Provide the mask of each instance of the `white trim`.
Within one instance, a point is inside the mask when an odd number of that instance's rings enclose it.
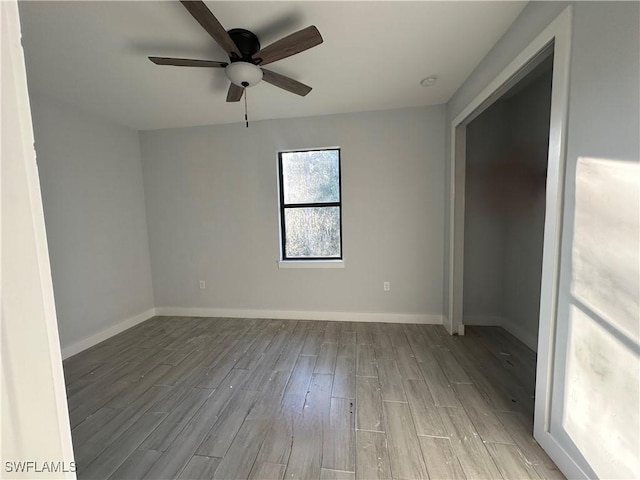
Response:
[[[277,262],[278,264],[278,268],[285,269],[296,269],[339,268],[345,268],[345,264],[343,260],[327,260],[305,261],[300,261],[282,260]]]
[[[452,309],[462,294],[462,285],[458,283],[457,269],[461,268],[461,262],[453,261],[461,256],[460,241],[456,241],[456,224],[464,214],[464,206],[456,209],[456,162],[460,157],[457,134],[462,133],[470,118],[489,106],[491,99],[552,41],[554,42],[553,79],[546,193],[546,204],[543,251],[538,345],[534,429],[534,437],[568,478],[588,478],[585,473],[550,433],[549,418],[551,410],[551,389],[553,377],[559,265],[561,244],[567,119],[568,110],[571,30],[572,26],[572,7],[568,6],[478,95],[455,118],[451,124],[450,189],[450,217],[449,300],[451,331],[456,330],[462,320],[462,313]],[[457,184],[461,191],[465,185]]]
[[[221,308],[161,307],[156,307],[155,312],[157,316],[165,316],[205,317],[222,318],[257,318],[311,320],[332,321],[352,321],[356,322],[389,323],[433,324],[438,325],[443,323],[443,316],[438,314],[379,313],[369,312],[340,312],[318,311],[272,310]]]
[[[17,157],[11,164],[15,172],[22,168],[25,180],[24,186],[20,185],[20,194],[26,194],[28,206],[21,210],[28,210],[31,216],[24,221],[32,225],[23,231],[32,235],[33,247],[28,253],[36,255],[37,273],[29,271],[29,280],[10,272],[8,281],[16,281],[25,287],[19,301],[25,301],[29,298],[41,301],[42,317],[37,331],[23,332],[26,336],[18,341],[27,344],[31,336],[46,335],[47,351],[42,358],[48,355],[48,363],[38,358],[33,368],[50,367],[51,381],[54,405],[38,405],[38,398],[27,399],[33,403],[15,411],[17,417],[12,419],[14,429],[19,429],[23,435],[18,439],[13,439],[17,444],[7,450],[12,454],[28,455],[25,459],[38,460],[32,456],[41,452],[58,450],[61,457],[54,459],[70,463],[74,457],[58,332],[57,321],[39,177],[35,155],[33,129],[23,48],[21,44],[21,30],[18,3],[14,1],[0,1],[0,36],[3,76],[12,79],[2,86],[2,95],[10,94],[13,99],[9,104],[6,117],[3,108],[1,136],[13,137],[15,149],[8,150]],[[53,430],[53,424],[40,425],[40,443],[47,443],[50,448],[44,449],[40,446],[23,444],[37,435],[37,424],[25,422],[24,413],[37,408],[52,408],[56,415],[57,431]],[[12,382],[29,381],[23,378],[13,378],[12,362],[20,360],[12,351],[3,352],[2,359],[7,362],[2,369],[2,386],[11,388]],[[7,398],[20,402],[27,391],[17,392],[9,390]],[[75,473],[67,470],[57,474],[56,478],[76,479]],[[9,269],[22,266],[21,256],[17,262],[10,264]],[[3,306],[0,318],[4,332],[5,310]],[[2,266],[2,276],[6,275],[4,260]],[[2,461],[9,460],[3,451]],[[1,174],[5,175],[5,167],[3,163]],[[13,412],[15,408],[10,405],[8,411]],[[38,387],[29,393],[37,393]],[[5,375],[9,376],[10,381],[6,381]],[[3,217],[3,236],[5,226]]]
[[[126,330],[155,316],[155,310],[153,308],[136,315],[123,320],[105,329],[67,346],[62,349],[62,356],[64,359],[68,358]]]

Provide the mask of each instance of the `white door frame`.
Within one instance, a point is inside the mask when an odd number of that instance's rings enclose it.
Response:
[[[2,309],[0,313],[0,408],[2,413],[1,432],[3,442],[0,449],[0,478],[55,478],[76,479],[74,457],[53,290],[40,187],[34,147],[34,141],[17,0],[0,0],[0,55],[2,75],[0,85],[0,95],[3,100],[0,133],[2,140],[0,168],[1,184],[0,206],[1,224],[1,256]],[[46,461],[53,473],[42,473]]]
[[[567,476],[587,478],[584,473],[550,433],[550,411],[552,376],[553,372],[560,252],[563,207],[569,86],[570,51],[572,19],[572,9],[570,5],[540,33],[498,76],[455,117],[451,124],[450,191],[449,206],[450,210],[449,307],[450,316],[448,328],[451,333],[464,334],[463,316],[464,217],[466,126],[499,98],[510,87],[528,73],[544,51],[552,44],[554,50],[546,197],[541,285],[534,427],[534,437]]]

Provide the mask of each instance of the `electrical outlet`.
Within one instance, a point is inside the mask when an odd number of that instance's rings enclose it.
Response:
[[[386,291],[390,291],[390,282],[386,281],[383,284],[383,290]]]
[[[199,288],[202,290],[206,289],[206,284],[204,280],[200,280],[199,283]]]

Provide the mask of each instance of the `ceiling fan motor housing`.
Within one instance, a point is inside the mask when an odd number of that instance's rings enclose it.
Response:
[[[231,58],[232,62],[240,60],[248,61],[253,63],[251,56],[260,50],[260,43],[256,35],[250,31],[245,29],[237,28],[228,31],[228,33],[242,55],[242,58]]]

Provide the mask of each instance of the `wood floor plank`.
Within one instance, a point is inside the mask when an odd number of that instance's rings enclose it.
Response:
[[[308,333],[301,352],[302,355],[318,355],[323,339],[324,335],[324,331],[314,330],[316,329],[311,329]]]
[[[85,420],[72,430],[73,441],[75,445],[81,445],[85,443],[98,431],[110,422],[120,411],[112,408],[103,407],[95,413],[86,418]]]
[[[386,437],[385,433],[377,432],[363,431],[359,430],[356,434],[356,480],[387,480],[391,478],[391,472],[388,453]]]
[[[269,421],[282,409],[281,402],[289,377],[290,373],[282,371],[273,371],[265,383],[265,387],[250,410],[248,416],[249,419],[254,419],[261,418]]]
[[[109,478],[111,480],[122,479],[133,480],[142,479],[146,474],[158,460],[163,453],[159,451],[147,450],[135,450],[124,462]]]
[[[323,421],[328,418],[330,410],[332,385],[333,381],[333,375],[323,374],[313,374],[309,387],[304,407],[304,412],[305,416],[309,416],[313,415],[320,416]]]
[[[453,448],[466,476],[473,479],[501,479],[502,477],[489,453],[463,408],[451,407],[440,407],[439,409]]]
[[[286,465],[287,464],[291,453],[291,448],[294,424],[302,419],[302,414],[294,415],[284,413],[277,416],[271,420],[266,435],[267,440],[263,443],[256,459],[256,463]]]
[[[209,432],[217,420],[219,414],[232,397],[225,392],[218,392],[216,389],[176,437],[159,460],[147,474],[145,478],[151,479],[168,477],[172,478],[177,476],[187,464]]]
[[[339,335],[341,327],[341,322],[328,322],[325,329],[325,333],[323,337],[323,343],[338,343]]]
[[[468,375],[449,350],[444,348],[440,348],[433,350],[433,352],[440,366],[451,383],[456,383],[469,384],[473,383]]]
[[[278,353],[273,354],[266,354],[262,355],[257,367],[245,382],[242,387],[243,389],[248,390],[262,391],[268,381],[270,374],[274,371],[275,365],[279,357]]]
[[[406,480],[417,479],[428,479],[428,476],[410,411],[407,403],[391,402],[384,401],[383,405],[391,471],[393,478]]]
[[[355,480],[355,472],[334,470],[323,468],[322,467],[320,479],[323,480]]]
[[[452,448],[449,438],[424,436],[419,436],[419,441],[430,479],[455,480],[464,480],[466,477],[458,460]]]
[[[289,338],[287,344],[283,350],[274,368],[277,371],[292,371],[296,364],[309,328],[309,322],[299,322]]]
[[[354,428],[344,429],[331,426],[322,430],[322,460],[321,467],[328,469],[355,472],[355,448],[356,432]]]
[[[410,347],[396,347],[396,356],[398,369],[401,376],[406,379],[416,379],[423,378],[414,354]]]
[[[341,325],[338,344],[352,346],[355,348],[356,344],[356,332],[355,327],[352,322],[341,322],[340,326]]]
[[[253,371],[260,360],[262,355],[276,334],[275,328],[267,323],[259,333],[257,338],[250,346],[245,353],[242,358],[239,359],[235,366],[238,369],[244,369]]]
[[[486,443],[486,446],[495,463],[505,479],[510,479],[514,478],[523,479],[540,479],[540,477],[533,467],[515,445],[498,444],[490,443]]]
[[[566,478],[555,465],[553,466],[549,466],[541,464],[533,466],[540,478],[550,480],[566,480]]]
[[[355,429],[355,415],[356,409],[355,400],[333,397],[330,400],[330,415],[329,420],[331,426],[340,429]]]
[[[114,442],[100,453],[83,471],[84,478],[107,478],[117,470],[127,458],[131,455],[150,433],[166,416],[166,414],[157,412],[150,412],[144,415]]]
[[[455,337],[443,338],[451,351],[462,366],[474,384],[485,398],[491,407],[496,410],[521,411],[523,407],[518,404],[513,391],[513,385],[509,385],[503,377],[503,373],[497,360],[487,351],[472,341]]]
[[[552,468],[556,468],[553,462],[532,436],[532,429],[523,414],[519,413],[498,411],[496,414],[506,429],[510,436],[523,453],[529,462],[535,465],[541,464]]]
[[[408,379],[404,381],[406,394],[416,430],[418,435],[441,436],[448,436],[441,419],[440,414],[432,399],[431,395],[425,382],[421,379]]]
[[[410,346],[404,330],[402,324],[386,324],[386,331],[392,345],[397,349],[410,349]]]
[[[166,373],[174,367],[170,365],[159,364],[149,372],[142,376],[135,382],[127,387],[123,392],[105,404],[106,407],[120,409],[124,409],[136,400],[151,387],[156,385],[158,380]]]
[[[277,332],[272,341],[267,347],[264,353],[267,354],[275,354],[273,353],[281,354],[284,350],[286,346],[290,343],[293,332],[297,323],[296,319],[284,323],[281,329]]]
[[[406,402],[406,396],[404,391],[404,387],[402,383],[402,378],[400,374],[394,357],[385,352],[376,353],[378,372],[378,376],[380,384],[382,400],[387,401],[391,401]]]
[[[262,462],[256,462],[253,467],[249,477],[250,480],[282,480],[284,477],[286,465],[282,464],[278,464]]]
[[[344,356],[338,355],[336,363],[333,386],[332,396],[336,397],[349,398],[354,399],[356,394],[355,389],[355,360],[353,356]]]
[[[403,325],[409,344],[415,356],[416,361],[420,363],[430,361],[432,360],[432,348],[427,342],[423,333],[419,328],[421,326],[413,324],[414,325]]]
[[[464,384],[453,385],[466,412],[483,441],[496,443],[513,444],[513,440],[496,414],[490,407],[474,385]]]
[[[427,473],[433,478],[565,478],[532,437],[535,354],[500,328],[470,327],[466,336],[447,336],[439,326],[256,319],[156,317],[64,361],[73,440],[79,478],[299,478],[426,478]],[[199,389],[205,384],[216,389]]]
[[[180,480],[207,480],[211,479],[221,460],[220,458],[195,455],[193,455],[183,470],[178,478]]]
[[[213,427],[196,452],[196,454],[206,456],[223,458],[226,453],[248,414],[258,397],[259,392],[238,390],[229,404],[221,413]]]
[[[152,433],[147,438],[139,448],[149,450],[154,450],[164,452],[171,444],[182,430],[210,396],[213,392],[207,389],[192,388],[185,396],[180,403]]]
[[[319,374],[333,374],[335,370],[335,366],[337,357],[337,352],[338,348],[337,343],[322,343],[320,348],[315,366],[314,373]]]
[[[121,410],[104,425],[95,431],[93,436],[90,437],[89,441],[105,445],[109,445],[114,441],[125,431],[142,417],[150,408],[156,400],[167,392],[170,387],[164,386],[153,386],[126,408]]]
[[[373,342],[371,324],[367,323],[357,322],[354,327],[356,334],[356,341],[357,345],[371,345]]]
[[[311,414],[305,416],[302,420],[294,425],[290,456],[285,473],[285,478],[290,479],[319,479],[321,472],[321,466],[323,446],[323,439],[321,434],[323,422],[321,414]]]
[[[378,375],[374,350],[372,345],[368,344],[358,344],[356,352],[357,354],[357,358],[356,375],[361,376],[373,376],[377,377]]]
[[[288,394],[306,394],[307,389],[311,380],[317,356],[303,356],[299,356],[286,388],[285,393]]]
[[[356,377],[356,392],[357,407],[356,424],[358,429],[373,431],[384,432],[384,424],[381,393],[378,378],[374,377]]]
[[[427,354],[424,352],[429,359],[419,364],[424,379],[432,395],[434,401],[437,406],[454,407],[462,407],[453,389],[451,384],[439,365],[432,353]]]
[[[214,474],[213,479],[248,478],[254,462],[262,444],[265,440],[264,436],[268,426],[269,421],[262,419],[253,419],[251,420],[245,420],[230,446],[227,453],[220,463]]]
[[[74,456],[76,464],[76,472],[78,477],[83,478],[81,475],[91,463],[105,448],[103,445],[89,442],[78,444],[74,444]]]
[[[324,426],[322,431],[323,437],[323,445],[322,468],[345,471],[355,472],[355,413],[356,409],[353,400],[342,398],[331,398],[330,403],[330,411],[328,424]]]

